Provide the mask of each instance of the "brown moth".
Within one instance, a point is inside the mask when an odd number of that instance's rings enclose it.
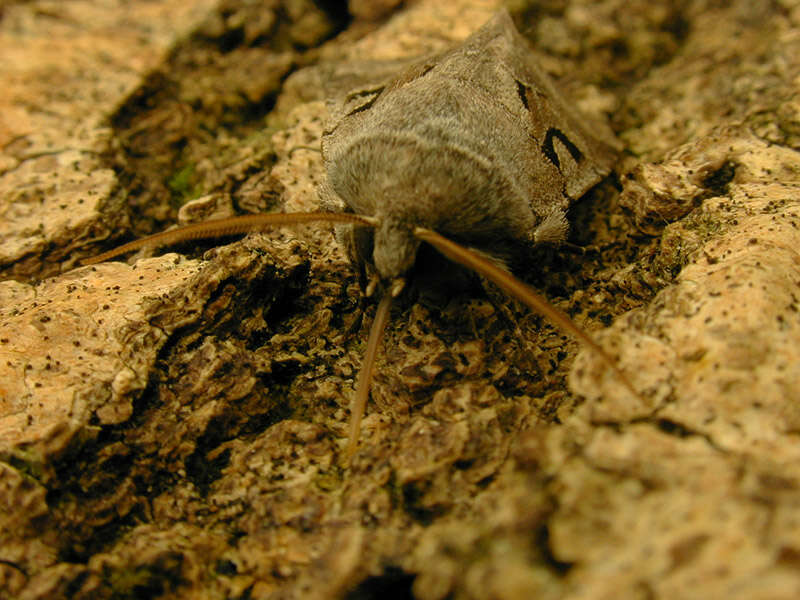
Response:
[[[610,172],[616,156],[612,146],[593,135],[536,64],[526,41],[516,30],[508,13],[503,10],[454,50],[420,61],[390,83],[350,92],[333,105],[331,120],[322,136],[322,150],[328,180],[319,188],[323,205],[338,212],[252,215],[196,224],[140,239],[95,257],[91,264],[143,247],[258,230],[279,225],[324,221],[338,223],[337,236],[352,262],[368,276],[367,296],[379,288],[384,294],[377,308],[352,407],[347,458],[355,451],[381,334],[387,321],[392,298],[398,297],[412,273],[420,246],[427,243],[444,256],[486,278],[596,351],[629,389],[636,393],[611,358],[564,314],[510,274],[503,265],[517,247],[564,241],[567,230],[566,211],[571,204]]]

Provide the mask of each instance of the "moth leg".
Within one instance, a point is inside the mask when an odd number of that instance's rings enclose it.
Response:
[[[522,337],[522,333],[519,326],[518,320],[509,305],[509,295],[502,290],[488,279],[481,278],[481,285],[488,300],[497,312],[508,330],[513,332],[514,337]]]
[[[596,247],[592,246],[583,246],[569,242],[564,241],[560,246],[560,248],[568,251],[580,256],[585,256],[591,252],[596,252]]]
[[[351,324],[347,327],[346,334],[349,336],[360,330],[368,301],[373,296],[375,291],[380,286],[380,278],[374,268],[368,271],[365,267],[369,265],[365,263],[358,265],[359,282],[360,288],[364,293],[360,295],[357,309],[358,313],[356,317]]]
[[[366,309],[367,297],[362,294],[359,298],[354,317],[346,327],[344,332],[346,339],[349,339],[356,335],[360,330],[362,326]]]

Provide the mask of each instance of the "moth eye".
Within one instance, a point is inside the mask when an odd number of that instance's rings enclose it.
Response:
[[[560,130],[554,127],[550,127],[546,132],[544,141],[541,146],[542,153],[559,169],[561,168],[561,158],[565,148],[575,163],[579,163],[583,157],[582,153],[572,141]]]

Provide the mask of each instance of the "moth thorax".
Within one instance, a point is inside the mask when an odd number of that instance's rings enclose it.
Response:
[[[373,259],[375,267],[383,280],[394,280],[401,277],[410,270],[415,261],[420,242],[413,236],[413,228],[411,224],[399,222],[395,219],[389,218],[383,218],[374,235],[374,242]]]

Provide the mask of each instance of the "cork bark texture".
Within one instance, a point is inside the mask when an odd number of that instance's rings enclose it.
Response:
[[[350,406],[374,307],[328,227],[283,228],[239,239],[195,243],[87,268],[78,261],[124,241],[186,222],[270,210],[315,210],[324,173],[319,148],[331,72],[354,81],[383,74],[413,57],[449,48],[486,22],[501,4],[488,0],[350,2],[351,13],[307,0],[106,2],[0,1],[0,597],[32,600],[66,598],[334,599],[339,598],[493,599],[798,598],[800,586],[800,2],[618,0],[508,3],[545,69],[585,112],[608,121],[625,149],[614,173],[571,210],[571,242],[585,249],[547,248],[534,252],[515,272],[573,318],[615,358],[638,393],[633,395],[596,355],[497,291],[476,281],[455,294],[423,289],[394,306],[381,349],[358,452],[349,464],[343,460]]]

